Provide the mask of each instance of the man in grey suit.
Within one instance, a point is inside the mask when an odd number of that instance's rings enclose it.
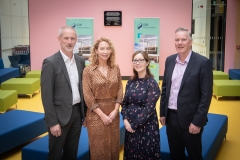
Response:
[[[57,160],[64,159],[71,160],[76,159],[80,134],[83,121],[85,117],[86,108],[83,97],[82,86],[82,73],[85,66],[85,62],[83,58],[77,55],[73,54],[73,49],[75,44],[77,40],[77,34],[74,28],[69,26],[65,26],[59,29],[59,33],[58,40],[60,44],[60,51],[45,59],[44,60],[42,65],[41,82],[41,91],[42,101],[45,113],[45,121],[48,128],[49,138],[49,150],[48,159],[53,160]]]
[[[192,42],[191,33],[187,29],[179,28],[175,31],[175,47],[178,53],[166,58],[164,76],[162,86],[162,92],[160,104],[160,121],[162,125],[166,125],[167,134],[171,158],[173,160],[181,160],[185,159],[185,148],[187,149],[189,160],[202,160],[202,144],[201,139],[203,128],[207,121],[207,115],[211,101],[212,95],[213,78],[211,61],[207,58],[191,50]]]

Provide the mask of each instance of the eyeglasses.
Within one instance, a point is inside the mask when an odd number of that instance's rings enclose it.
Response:
[[[146,60],[144,59],[140,59],[138,60],[132,60],[132,63],[135,64],[139,63],[139,64],[144,62]]]

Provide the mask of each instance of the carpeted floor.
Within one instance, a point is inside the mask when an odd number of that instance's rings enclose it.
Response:
[[[240,132],[240,123],[238,122],[240,115],[240,98],[238,97],[229,97],[227,98],[223,97],[218,100],[214,97],[213,96],[209,112],[219,114],[223,114],[228,116],[228,130],[226,138],[223,142],[221,146],[220,150],[216,158],[216,160],[239,160],[240,138],[239,134]],[[34,111],[39,112],[43,112],[43,109],[41,99],[41,94],[39,93],[35,93],[37,94],[34,94],[32,99],[31,100],[28,96],[22,95],[20,95],[18,99],[18,108],[16,109]],[[12,150],[0,155],[0,160],[21,160],[21,149],[27,144],[24,144]],[[123,146],[121,146],[120,155],[120,160],[122,160],[123,154]],[[126,81],[123,81],[124,91],[125,89]],[[158,100],[157,109],[159,108],[159,102]],[[10,108],[14,110],[14,107]]]

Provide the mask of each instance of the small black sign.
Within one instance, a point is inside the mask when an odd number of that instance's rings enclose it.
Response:
[[[104,25],[107,26],[122,26],[122,11],[104,11]]]

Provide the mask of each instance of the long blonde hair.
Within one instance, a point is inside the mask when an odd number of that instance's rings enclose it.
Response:
[[[107,65],[112,68],[115,64],[115,54],[116,56],[115,48],[113,44],[109,39],[104,37],[100,37],[94,44],[91,49],[90,57],[89,60],[91,63],[91,65],[98,65],[99,63],[97,55],[95,51],[96,50],[98,49],[99,45],[99,43],[105,41],[103,42],[107,42],[111,50],[111,53],[109,59],[107,61]]]

